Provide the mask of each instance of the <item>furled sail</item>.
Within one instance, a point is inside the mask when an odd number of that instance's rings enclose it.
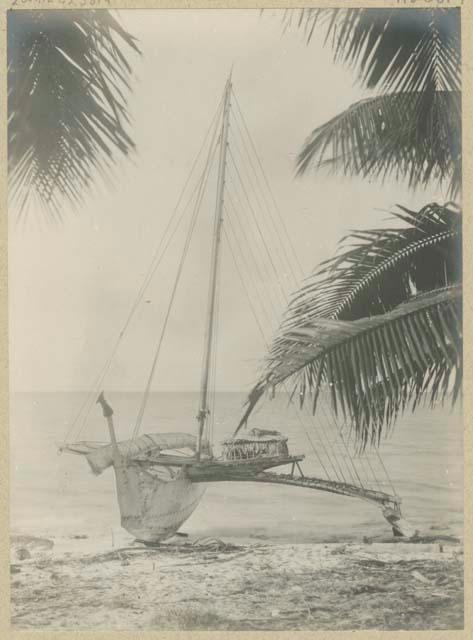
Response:
[[[117,443],[119,452],[125,461],[131,461],[137,456],[150,453],[151,451],[155,453],[162,451],[188,448],[195,452],[197,440],[194,435],[183,433],[152,433],[143,435],[134,439],[121,441]],[[64,446],[62,449],[72,453],[85,455],[90,466],[93,472],[98,475],[113,464],[113,456],[112,445],[101,445],[100,443],[86,442],[80,442]]]

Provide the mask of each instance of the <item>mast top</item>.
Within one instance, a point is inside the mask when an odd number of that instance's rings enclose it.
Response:
[[[225,84],[224,93],[224,99],[225,103],[224,108],[224,112],[228,111],[230,104],[230,95],[232,88],[233,84],[232,80],[233,68],[233,62],[232,64]]]
[[[224,92],[226,104],[225,105],[225,110],[229,110],[229,95],[232,89],[232,80],[233,68],[233,64],[232,64],[225,86],[225,90]]]

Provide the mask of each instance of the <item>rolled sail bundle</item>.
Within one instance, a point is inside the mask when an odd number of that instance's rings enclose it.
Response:
[[[80,455],[86,455],[94,450],[108,445],[106,442],[89,441],[78,441],[80,442],[73,443],[63,444],[59,446],[59,453],[65,452]]]
[[[222,453],[224,459],[229,460],[248,459],[262,457],[276,457],[289,455],[287,443],[288,439],[287,437],[276,431],[254,428],[243,436],[228,439],[222,442]]]
[[[154,433],[143,435],[134,439],[117,442],[119,452],[125,461],[132,461],[135,457],[145,455],[151,453],[155,454],[164,451],[189,448],[194,453],[196,449],[196,437],[192,435],[183,433]],[[62,449],[72,453],[76,453],[85,455],[93,472],[98,475],[113,464],[113,452],[111,444],[105,445],[100,445],[96,443],[86,442],[80,442],[62,447]]]

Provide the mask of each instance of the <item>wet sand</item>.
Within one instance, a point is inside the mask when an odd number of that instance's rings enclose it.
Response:
[[[461,544],[439,539],[428,542],[386,542],[307,544],[254,544],[236,545],[210,539],[193,540],[180,539],[175,543],[149,549],[140,545],[93,552],[93,541],[80,537],[63,542],[25,536],[15,536],[11,546],[11,622],[15,629],[112,629],[116,630],[163,629],[295,630],[416,629],[461,629],[463,625],[463,549]]]

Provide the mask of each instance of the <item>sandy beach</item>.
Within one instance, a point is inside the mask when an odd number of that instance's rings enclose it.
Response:
[[[463,545],[446,538],[415,542],[384,542],[296,544],[234,544],[214,539],[195,539],[179,538],[157,548],[147,548],[137,544],[98,552],[89,538],[79,537],[61,541],[25,536],[12,537],[11,554],[11,583],[12,627],[19,629],[194,629],[265,630],[310,629],[340,630],[371,629],[459,629],[463,627]]]
[[[462,421],[449,424],[447,412],[423,412],[405,418],[394,437],[384,444],[384,457],[403,502],[403,515],[423,537],[415,543],[396,540],[378,510],[366,502],[294,487],[258,487],[244,483],[210,483],[202,502],[183,528],[188,537],[178,537],[157,548],[143,548],[121,526],[112,472],[95,477],[78,456],[57,456],[55,444],[63,430],[63,416],[79,399],[73,394],[35,394],[16,397],[12,425],[11,584],[12,624],[15,629],[102,629],[106,630],[177,629],[283,630],[288,629],[455,629],[463,626],[463,495]],[[156,394],[156,424],[170,416],[165,429],[177,431],[196,406],[195,394]],[[267,404],[267,423],[290,432],[294,451],[304,451],[304,437],[296,430],[297,422],[286,424],[282,408],[276,402]],[[227,412],[227,427],[235,422],[243,400],[240,394],[221,394],[220,401]],[[136,396],[124,394],[120,400],[131,416]],[[308,456],[303,465],[309,474],[317,475],[316,460]]]

